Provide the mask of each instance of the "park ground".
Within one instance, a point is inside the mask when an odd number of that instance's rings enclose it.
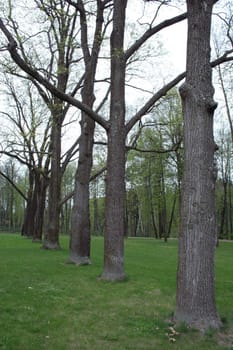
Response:
[[[69,243],[67,235],[61,237],[62,251],[49,251],[41,249],[39,245],[18,235],[1,233],[0,238],[0,350],[142,350],[181,350],[198,349],[202,350],[233,349],[233,243],[221,241],[216,253],[216,290],[217,306],[224,326],[218,333],[210,330],[203,335],[182,325],[175,325],[171,322],[175,306],[177,257],[177,240],[170,240],[166,243],[160,240],[127,238],[125,242],[125,267],[127,275],[126,281],[118,283],[103,282],[97,278],[102,273],[103,259],[103,239],[99,237],[92,238],[92,265],[80,267],[66,264]]]

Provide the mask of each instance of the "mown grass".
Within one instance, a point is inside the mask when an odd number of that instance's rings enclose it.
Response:
[[[180,333],[174,336],[174,342],[170,341],[169,320],[175,307],[175,297],[177,254],[177,243],[174,239],[166,243],[149,239],[127,239],[125,245],[127,281],[119,283],[102,282],[96,278],[102,272],[103,258],[103,240],[99,238],[92,238],[92,266],[78,267],[64,263],[68,256],[68,237],[62,237],[62,251],[48,251],[40,249],[37,244],[14,234],[0,234],[0,350],[11,350],[137,350],[141,349],[150,350],[228,349],[233,347],[233,339],[230,334],[233,327],[233,243],[221,243],[217,251],[217,298],[218,308],[224,323],[224,328],[220,333],[208,332],[203,335],[187,329],[183,325],[175,329]]]

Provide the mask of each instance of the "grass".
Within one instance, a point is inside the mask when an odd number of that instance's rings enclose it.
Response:
[[[0,350],[138,350],[143,349],[148,350],[233,349],[233,339],[230,334],[233,327],[233,243],[221,243],[217,251],[217,299],[218,309],[224,322],[224,328],[220,333],[208,332],[202,335],[181,325],[176,330],[179,334],[175,334],[168,321],[175,307],[175,300],[177,253],[177,242],[173,239],[167,243],[150,239],[127,239],[125,245],[127,281],[119,283],[102,282],[96,278],[102,272],[103,258],[103,240],[99,238],[92,238],[92,265],[80,267],[65,264],[68,254],[68,237],[62,237],[61,241],[63,249],[59,251],[40,250],[38,244],[33,244],[28,240],[14,234],[0,234]]]

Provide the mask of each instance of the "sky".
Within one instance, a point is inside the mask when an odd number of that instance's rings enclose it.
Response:
[[[173,62],[175,71],[178,73],[184,70],[185,66],[186,56],[186,41],[187,25],[186,20],[162,30],[159,34],[163,43],[165,50],[168,51],[169,59]],[[141,23],[149,23],[151,19],[153,19],[155,15],[155,2],[145,2],[141,0],[129,0],[127,10],[135,20],[136,22]],[[183,6],[178,7],[176,6],[165,6],[163,5],[160,9],[156,19],[155,18],[154,25],[155,25],[165,20],[176,16],[185,12],[186,8]]]

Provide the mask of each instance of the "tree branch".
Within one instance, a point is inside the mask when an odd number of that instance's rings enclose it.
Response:
[[[173,147],[168,149],[152,150],[154,149],[148,150],[150,149],[143,149],[132,146],[126,146],[126,150],[129,151],[133,150],[141,153],[148,153],[163,154],[177,151],[177,148],[178,150],[180,146],[180,142],[176,143],[178,144],[173,145]]]
[[[4,177],[12,186],[23,198],[26,202],[28,200],[26,196],[24,194],[15,184],[9,177],[0,170],[0,176]]]
[[[64,93],[53,85],[46,79],[34,69],[25,62],[22,58],[17,51],[17,43],[9,31],[6,27],[0,18],[0,29],[8,40],[8,44],[7,48],[13,60],[22,70],[35,79],[47,89],[55,96],[63,101],[65,101],[81,110],[94,120],[106,130],[108,130],[109,126],[109,122],[107,121],[89,107],[73,97],[69,95]]]
[[[177,16],[170,19],[166,20],[162,22],[156,26],[152,28],[150,28],[133,44],[130,48],[126,50],[124,56],[126,62],[146,41],[148,39],[152,36],[157,33],[161,30],[169,26],[177,23],[187,18],[187,13],[183,13],[183,14]]]
[[[187,72],[183,72],[164,86],[151,97],[145,104],[129,121],[126,125],[126,134],[128,134],[128,133],[136,123],[138,121],[145,115],[149,112],[156,102],[162,97],[166,95],[169,90],[175,86],[185,77],[186,73]]]
[[[185,78],[187,72],[183,72],[164,86],[152,96],[136,114],[130,119],[126,125],[125,131],[127,136],[128,133],[137,122],[138,121],[145,115],[150,112],[151,109],[158,100],[162,97],[166,95],[169,90],[178,84],[181,80]],[[233,49],[227,51],[220,57],[211,62],[211,67],[213,68],[220,64],[231,61],[233,61],[233,56],[228,56],[228,55],[233,53]]]
[[[90,182],[94,180],[99,176],[105,171],[106,171],[107,167],[105,166],[102,168],[97,172],[91,176],[89,182],[90,180]],[[74,191],[73,191],[69,193],[61,200],[60,205],[61,207],[66,202],[73,197],[74,193]]]

